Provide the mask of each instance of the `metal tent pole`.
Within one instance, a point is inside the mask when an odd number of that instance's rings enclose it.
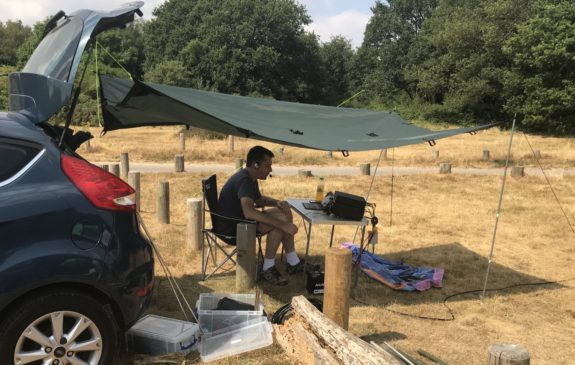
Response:
[[[513,119],[513,120],[510,138],[508,148],[506,160],[502,182],[499,199],[498,205],[496,213],[496,217],[494,229],[490,251],[489,257],[488,264],[485,277],[483,291],[481,297],[484,299],[491,266],[496,239],[496,235],[497,231],[501,208],[504,191],[507,175],[507,173],[510,157],[514,133],[516,118],[516,112]]]

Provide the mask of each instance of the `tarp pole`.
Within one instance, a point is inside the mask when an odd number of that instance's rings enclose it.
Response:
[[[373,185],[380,163],[383,153],[384,149],[381,149],[377,164],[374,171],[373,175],[365,200],[368,201]],[[354,235],[352,242],[355,243],[355,240],[357,236],[360,226],[357,226]],[[363,244],[363,242],[360,242],[360,248]]]
[[[505,166],[503,176],[499,199],[498,205],[496,213],[496,217],[489,257],[488,264],[485,277],[483,291],[481,297],[484,298],[488,281],[494,250],[496,240],[496,236],[502,203],[507,174],[511,152],[512,144],[514,133],[516,118],[516,112],[513,119],[513,120],[507,154]]]

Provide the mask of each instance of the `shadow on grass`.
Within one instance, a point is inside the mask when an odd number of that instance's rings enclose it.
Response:
[[[442,303],[447,296],[463,292],[483,289],[488,262],[487,257],[478,254],[456,242],[429,247],[394,253],[384,256],[389,260],[401,260],[412,266],[433,267],[444,268],[443,288],[432,288],[423,292],[410,292],[396,291],[381,284],[362,274],[358,282],[358,286],[353,292],[356,298],[362,302],[375,306],[384,306],[392,304],[415,305],[430,303]],[[547,290],[563,289],[563,285],[558,284],[514,286],[520,284],[529,284],[546,282],[545,280],[496,263],[492,261],[487,289],[496,289],[516,286],[505,290],[489,291],[486,295],[492,295],[505,296]],[[472,293],[453,297],[450,301],[476,300],[481,293]],[[352,300],[352,305],[364,305],[357,302]]]

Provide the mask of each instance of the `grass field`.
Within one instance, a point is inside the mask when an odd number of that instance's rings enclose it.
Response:
[[[449,162],[455,167],[496,167],[504,165],[510,133],[493,128],[473,135],[462,135],[437,141],[437,146],[431,147],[425,143],[393,149],[387,152],[388,160],[382,163],[389,165],[393,156],[395,166],[437,166],[439,162]],[[89,129],[95,137],[91,142],[91,152],[83,152],[83,155],[93,161],[117,161],[121,152],[129,152],[131,160],[142,162],[172,162],[175,154],[179,154],[179,134],[181,127],[150,127],[108,132],[105,136],[100,136],[100,129],[94,128]],[[534,150],[539,150],[541,155],[540,162],[544,168],[562,168],[575,166],[575,140],[549,137],[529,136],[525,137],[522,133],[516,133],[514,138],[513,163],[526,166],[538,166],[529,143]],[[234,139],[235,152],[230,152],[227,139],[201,139],[193,133],[187,133],[185,157],[186,162],[234,164],[234,158],[245,158],[248,149],[256,143],[261,144],[276,152],[280,145],[241,138]],[[352,152],[347,158],[335,151],[330,159],[325,152],[285,146],[284,153],[276,156],[275,163],[281,165],[314,165],[357,166],[362,163],[376,163],[380,155],[380,151]],[[491,158],[488,162],[482,159],[484,150],[489,150]],[[433,158],[433,150],[439,151],[439,159]]]
[[[571,364],[575,339],[575,284],[574,247],[575,237],[545,180],[532,177],[507,180],[488,288],[499,288],[550,281],[554,284],[521,286],[489,292],[483,301],[476,293],[457,296],[446,302],[456,317],[451,321],[448,309],[442,304],[446,296],[482,288],[491,244],[501,183],[500,176],[419,175],[394,177],[393,216],[390,203],[391,178],[376,178],[369,201],[377,204],[376,213],[380,220],[379,241],[375,248],[376,253],[392,259],[401,259],[412,265],[445,268],[444,287],[420,293],[410,293],[395,291],[362,276],[351,300],[350,332],[369,341],[387,342],[421,360],[415,351],[423,349],[440,357],[450,364],[486,364],[488,345],[496,343],[519,343],[529,350],[534,364]],[[142,174],[142,216],[154,240],[192,305],[202,292],[235,292],[234,270],[204,282],[200,281],[200,255],[185,250],[185,202],[187,198],[202,196],[200,182],[204,174]],[[94,161],[109,160],[127,150],[132,161],[171,161],[177,146],[177,128],[145,128],[111,134],[92,142],[96,152],[83,155]],[[507,145],[508,133],[489,131],[476,135],[448,139],[438,142],[441,156],[450,156],[461,166],[482,166],[481,150],[488,149],[502,157]],[[529,137],[535,149],[540,149],[546,166],[558,168],[575,165],[575,151],[571,140]],[[276,164],[299,164],[314,163],[355,164],[377,159],[378,152],[354,153],[347,160],[339,157],[327,161],[323,153],[286,147],[284,155],[277,159]],[[317,180],[295,177],[270,178],[260,185],[264,194],[279,197],[311,197]],[[187,160],[229,162],[232,156],[227,150],[227,141],[203,141],[192,138]],[[277,288],[262,283],[267,313],[272,313],[294,295],[305,294],[303,276],[290,277],[289,287]],[[220,364],[293,364],[278,345],[224,360]],[[182,318],[179,308],[158,266],[158,281],[151,313]],[[575,176],[565,176],[550,179],[570,222],[575,222]],[[345,177],[327,176],[326,190],[339,190],[366,196],[371,177]],[[395,149],[396,163],[407,166],[432,164],[428,145]],[[156,223],[156,186],[159,181],[170,181],[171,225]],[[314,228],[310,253],[313,261],[322,264],[329,237],[329,229]],[[354,229],[338,227],[335,232],[335,244],[352,241]],[[187,358],[169,357],[163,360],[175,363],[199,363],[199,358],[195,352]],[[238,158],[257,141],[236,141]],[[514,156],[527,155],[526,145],[518,134]],[[151,364],[158,360],[137,356],[127,358],[126,363]],[[299,253],[305,248],[303,226],[301,223],[296,243]],[[218,177],[220,187],[228,176],[221,173]]]

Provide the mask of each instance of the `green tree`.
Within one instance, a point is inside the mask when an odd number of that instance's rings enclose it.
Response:
[[[557,1],[547,1],[539,0],[534,3],[532,15],[527,21],[519,25],[517,33],[504,42],[503,52],[513,59],[513,65],[505,76],[506,93],[508,97],[505,107],[508,112],[517,112],[521,115],[524,127],[531,131],[560,134],[575,134],[575,3],[569,0]]]
[[[4,24],[0,21],[0,65],[5,65],[16,66],[18,61],[17,49],[31,36],[32,32],[29,26],[24,26],[20,20],[14,21],[9,20]]]
[[[167,61],[179,61],[187,71],[183,76],[190,79],[185,84],[194,87],[244,95],[255,93],[285,100],[316,101],[320,99],[321,87],[320,83],[321,67],[317,37],[304,31],[303,26],[309,23],[310,19],[304,8],[293,0],[194,0],[172,0],[163,4],[154,11],[156,18],[148,23],[145,28],[146,70],[152,74]]]
[[[514,34],[517,24],[526,19],[530,9],[528,0],[503,0],[495,2],[487,0],[444,0],[424,25],[412,49],[412,64],[406,69],[405,76],[416,86],[417,96],[432,106],[422,116],[431,119],[446,119],[453,122],[486,122],[504,118],[503,105],[505,101],[502,82],[504,73],[512,61],[501,50],[504,40]]]
[[[349,97],[350,97],[354,90],[351,89],[351,82],[350,78],[353,61],[355,54],[349,40],[341,36],[336,36],[328,42],[322,44],[320,50],[321,63],[324,69],[322,77],[323,81],[323,103],[329,105],[337,105]]]
[[[364,78],[363,83],[366,89],[374,93],[383,100],[394,99],[402,92],[413,98],[414,85],[404,77],[404,69],[411,63],[410,56],[410,50],[426,19],[430,17],[433,11],[437,6],[438,0],[391,0],[384,2],[377,0],[372,10],[373,14],[365,29],[363,44],[358,51],[359,67]]]

